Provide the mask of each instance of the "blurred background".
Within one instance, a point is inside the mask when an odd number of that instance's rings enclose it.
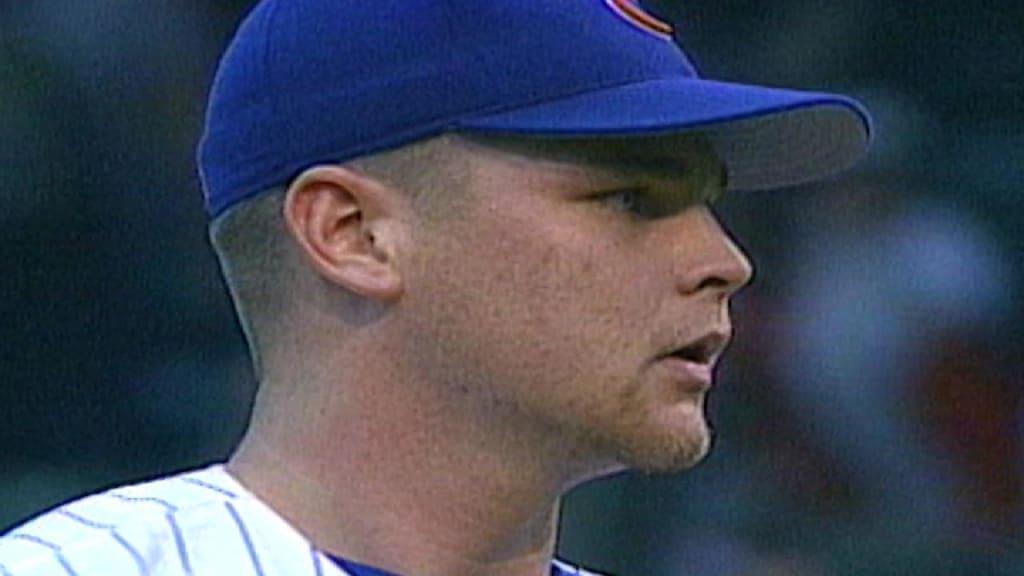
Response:
[[[1019,575],[1024,573],[1024,307],[1024,192],[1024,3],[1002,1],[820,0],[660,0],[646,3],[652,11],[677,22],[677,36],[705,75],[729,80],[847,92],[865,101],[877,120],[876,146],[864,164],[844,179],[781,193],[753,193],[724,199],[720,216],[759,265],[756,281],[735,304],[736,338],[710,402],[717,447],[704,463],[689,473],[664,477],[627,474],[585,486],[566,500],[561,550],[568,559],[621,576]],[[72,496],[225,458],[242,432],[254,384],[241,337],[205,235],[206,222],[193,160],[206,94],[218,57],[250,2],[239,0],[0,0],[0,531]]]

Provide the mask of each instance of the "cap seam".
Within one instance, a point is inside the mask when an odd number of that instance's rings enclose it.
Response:
[[[593,85],[567,92],[527,101],[508,104],[497,105],[467,112],[460,114],[458,118],[450,118],[446,122],[455,122],[459,120],[474,119],[484,116],[496,115],[502,112],[532,107],[572,98],[590,93],[614,89],[631,85],[662,80],[669,80],[674,78],[691,79],[682,75],[675,74],[650,77],[639,76],[622,81],[618,79],[614,82],[606,84]]]
[[[454,10],[450,0],[445,0],[442,4],[442,10],[444,15],[448,36],[455,36],[457,33],[457,29],[455,25],[457,19],[453,11]]]
[[[271,2],[267,16],[265,20],[265,25],[267,30],[262,57],[262,62],[264,75],[267,81],[276,85],[276,80],[271,62],[272,47],[274,42],[276,28],[273,24],[276,19],[280,2]],[[272,117],[278,117],[280,110],[279,102],[280,96],[280,91],[273,91],[268,99],[272,114]]]

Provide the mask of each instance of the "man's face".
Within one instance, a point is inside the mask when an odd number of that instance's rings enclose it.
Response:
[[[707,205],[722,191],[723,169],[704,140],[696,135],[658,139],[480,143],[458,141],[466,202],[441,222],[420,229],[403,301],[416,319],[406,335],[420,374],[450,391],[471,410],[479,410],[493,427],[507,427],[511,435],[532,431],[565,448],[565,455],[601,467],[624,465],[648,470],[675,471],[694,465],[708,451],[710,435],[704,412],[709,373],[730,331],[728,298],[751,279],[750,264],[721,228]]]

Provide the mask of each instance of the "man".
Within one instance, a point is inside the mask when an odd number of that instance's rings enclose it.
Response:
[[[716,362],[730,338],[729,297],[750,280],[750,264],[718,224],[708,205],[727,189],[771,188],[821,178],[849,166],[868,144],[868,119],[857,103],[842,97],[701,81],[671,39],[671,27],[626,0],[377,0],[265,0],[246,19],[221,63],[210,100],[200,162],[215,247],[248,339],[261,384],[247,436],[227,464],[114,490],[63,506],[15,530],[0,546],[0,575],[398,574],[408,576],[585,574],[553,558],[560,496],[576,484],[627,468],[672,472],[692,466],[707,453],[710,437],[703,410]]]

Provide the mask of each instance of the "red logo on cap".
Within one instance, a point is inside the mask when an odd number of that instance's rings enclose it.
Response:
[[[646,31],[662,37],[671,39],[673,32],[673,28],[670,24],[659,19],[647,12],[638,4],[637,0],[605,0],[605,3],[620,16],[632,24]]]

